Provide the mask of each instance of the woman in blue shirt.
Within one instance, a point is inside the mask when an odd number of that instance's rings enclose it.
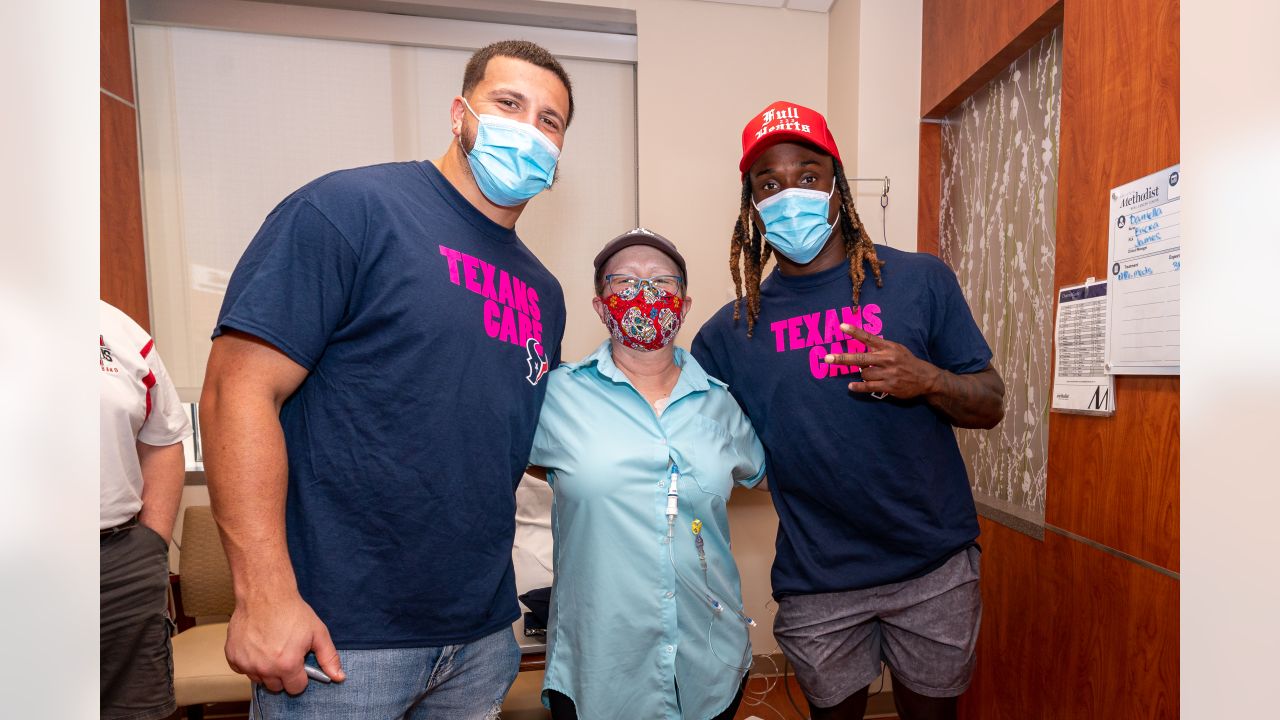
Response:
[[[611,336],[583,361],[563,364],[551,373],[530,460],[553,486],[554,584],[551,605],[543,699],[555,718],[728,720],[738,708],[751,658],[749,627],[755,623],[743,613],[739,575],[730,550],[726,504],[735,483],[750,487],[759,484],[765,474],[762,444],[723,383],[707,375],[690,354],[672,343],[688,310],[685,261],[672,243],[642,227],[611,240],[595,258],[596,290],[593,306]]]

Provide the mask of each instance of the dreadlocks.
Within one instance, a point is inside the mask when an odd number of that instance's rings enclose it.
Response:
[[[764,241],[760,231],[752,219],[752,195],[749,174],[743,176],[740,213],[734,227],[731,241],[729,265],[735,288],[734,321],[739,321],[743,295],[743,269],[746,274],[747,335],[752,338],[755,323],[759,315],[760,301],[759,294],[762,270],[772,256],[773,248]],[[882,287],[881,268],[885,262],[878,258],[874,245],[857,213],[842,165],[838,159],[833,158],[836,187],[841,199],[840,226],[846,254],[849,259],[849,274],[852,281],[852,301],[854,306],[858,306],[861,287],[866,274],[864,263],[870,266],[878,287]]]

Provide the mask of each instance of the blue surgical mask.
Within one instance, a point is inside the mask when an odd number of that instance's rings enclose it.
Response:
[[[833,225],[827,222],[830,199],[835,190],[834,184],[829,193],[803,188],[791,188],[785,189],[757,204],[753,202],[763,221],[766,239],[775,250],[795,263],[803,265],[812,261],[825,245],[833,230]]]
[[[560,151],[552,141],[530,124],[494,115],[477,115],[464,97],[462,102],[479,123],[474,144],[467,156],[471,170],[482,193],[495,204],[508,207],[515,206],[525,202],[552,184]]]

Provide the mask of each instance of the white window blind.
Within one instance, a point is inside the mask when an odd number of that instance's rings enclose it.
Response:
[[[391,161],[436,159],[451,140],[448,112],[451,98],[458,93],[469,51],[140,24],[134,31],[153,333],[184,401],[198,400],[213,327],[231,271],[268,212],[290,191],[332,170]],[[523,239],[563,283],[569,312],[563,354],[567,360],[584,356],[604,334],[589,306],[592,256],[606,240],[636,224],[635,65],[627,62],[561,59],[575,86],[576,115],[567,133],[557,186],[532,201],[516,228]],[[495,32],[492,41],[512,36]]]

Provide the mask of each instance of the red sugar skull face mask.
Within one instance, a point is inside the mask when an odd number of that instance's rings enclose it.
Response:
[[[606,324],[615,341],[634,349],[644,351],[658,350],[670,344],[682,324],[685,305],[681,297],[658,287],[648,280],[641,280],[634,285],[610,295],[604,301],[607,309]]]

